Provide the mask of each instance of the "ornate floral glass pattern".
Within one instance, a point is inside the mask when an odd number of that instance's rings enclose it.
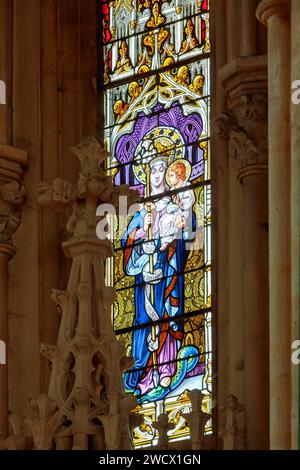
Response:
[[[205,412],[211,407],[211,274],[210,235],[211,220],[209,99],[210,89],[209,58],[209,0],[117,0],[99,2],[104,44],[104,67],[102,79],[105,96],[105,143],[111,155],[107,164],[107,172],[113,176],[116,185],[127,184],[140,195],[140,204],[131,216],[118,217],[113,227],[115,257],[107,264],[107,281],[116,288],[117,296],[112,313],[114,328],[118,336],[125,344],[127,354],[134,358],[134,365],[124,373],[124,386],[127,393],[135,395],[139,404],[137,411],[145,416],[145,422],[134,431],[135,446],[140,447],[155,444],[158,435],[153,424],[161,413],[167,413],[173,425],[169,440],[187,439],[190,435],[183,414],[190,411],[189,390],[200,389],[206,396],[204,402]],[[212,430],[209,422],[207,432]]]

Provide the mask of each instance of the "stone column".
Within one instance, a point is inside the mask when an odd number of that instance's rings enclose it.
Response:
[[[214,153],[218,155],[217,164],[217,170],[220,179],[227,180],[227,184],[218,182],[220,197],[217,207],[218,233],[217,239],[223,241],[227,235],[226,247],[222,246],[218,253],[218,263],[219,279],[223,274],[227,282],[223,284],[219,283],[218,289],[221,293],[218,300],[218,318],[222,325],[222,332],[218,337],[219,360],[219,370],[223,371],[218,379],[219,399],[220,404],[224,403],[227,395],[231,394],[236,396],[241,402],[246,403],[245,370],[245,340],[243,334],[247,327],[246,323],[246,316],[240,313],[245,311],[244,284],[242,273],[245,265],[244,252],[251,257],[251,253],[242,248],[248,242],[243,239],[245,211],[249,184],[248,178],[243,178],[243,185],[237,177],[236,170],[241,167],[234,158],[227,158],[228,149],[224,140],[225,150],[213,147]],[[236,102],[243,94],[253,96],[256,92],[265,93],[267,88],[266,73],[266,63],[262,73],[260,64],[266,59],[256,54],[265,54],[260,28],[266,36],[265,28],[257,20],[255,16],[257,0],[226,0],[224,6],[215,1],[216,17],[219,24],[226,23],[226,35],[219,27],[215,32],[217,45],[215,52],[216,56],[220,55],[220,51],[226,50],[226,60],[228,64],[224,68],[224,63],[219,65],[218,69],[225,70],[231,83],[229,89],[224,83],[230,112],[240,104]],[[248,72],[246,67],[242,78],[238,71],[233,71],[234,67],[243,67],[247,62],[258,66],[252,70],[257,70],[257,77],[251,72],[248,80]],[[218,162],[227,159],[227,174]],[[226,218],[226,228],[220,229],[219,222]],[[227,261],[222,268],[222,254],[225,250]],[[227,376],[227,389],[224,396],[224,381],[223,376]],[[220,415],[219,422],[221,428],[224,417]],[[267,177],[262,172],[261,179],[266,181]],[[254,195],[256,189],[252,188],[248,191]],[[241,422],[245,414],[243,412],[240,417]],[[212,145],[215,146],[214,141],[219,139],[212,139]],[[246,226],[251,225],[247,218]],[[215,88],[221,93],[220,86]],[[244,427],[242,421],[239,426]],[[266,187],[262,181],[261,186]],[[224,46],[224,36],[226,40]]]
[[[21,221],[21,207],[24,197],[24,188],[20,180],[22,173],[22,167],[26,164],[27,158],[25,152],[13,148],[6,145],[0,144],[0,341],[4,342],[7,353],[8,345],[8,304],[9,276],[8,271],[9,261],[14,255],[16,250],[12,242],[12,236],[16,231]],[[8,400],[9,396],[8,387],[8,365],[6,356],[5,363],[0,365],[0,441],[8,435],[8,411],[9,407]]]
[[[229,152],[231,157],[236,160],[237,178],[243,188],[243,199],[242,203],[243,221],[242,237],[243,241],[242,255],[243,261],[243,331],[231,330],[243,337],[244,349],[244,363],[235,363],[235,369],[244,368],[244,381],[247,449],[267,449],[269,444],[268,428],[269,424],[268,413],[268,252],[268,232],[267,228],[268,212],[268,189],[267,172],[268,168],[267,139],[267,75],[266,56],[238,58],[219,71],[219,79],[227,99],[227,112],[220,116],[219,123],[229,140]],[[238,351],[232,350],[230,361],[234,364],[234,358],[238,359]]]
[[[11,31],[10,25],[11,17],[10,13],[11,9],[11,2],[8,0],[0,0],[0,78],[5,84],[5,104],[0,104],[0,143],[8,143],[10,131],[9,127],[9,102],[10,98],[9,96],[10,66],[10,49],[12,41],[10,37]]]
[[[4,185],[0,183],[0,341],[5,344],[1,349],[5,349],[5,354],[7,354],[8,333],[8,267],[9,259],[14,255],[14,249],[9,240],[11,236],[7,221],[9,216],[10,205],[5,194],[6,185],[7,181],[4,180]],[[0,144],[8,144],[8,117],[7,90],[9,74],[8,59],[9,33],[9,5],[7,0],[0,0],[0,80],[4,82],[5,86],[5,97],[1,96],[0,105]],[[0,359],[0,440],[6,436],[8,431],[8,372],[7,357]],[[0,154],[0,161],[3,161],[1,152]],[[1,169],[5,171],[5,166]]]
[[[261,450],[269,448],[269,411],[268,407],[269,397],[269,359],[268,354],[269,342],[268,333],[269,329],[268,318],[268,230],[267,226],[268,214],[268,185],[267,164],[263,162],[252,165],[245,165],[238,176],[243,188],[243,212],[244,228],[243,235],[244,245],[243,249],[244,263],[243,281],[244,341],[245,397],[245,409],[247,448]]]
[[[240,56],[251,56],[257,54],[257,22],[255,16],[256,4],[257,4],[256,0],[241,0],[241,26],[240,30],[241,34],[240,51]]]
[[[239,56],[240,39],[239,36],[240,35],[239,31],[240,6],[240,0],[227,0],[225,3],[225,7],[227,12],[226,17],[226,29],[227,51],[227,61],[229,62],[238,56]],[[219,9],[219,15],[221,12]]]
[[[259,32],[259,24],[255,16],[255,13],[257,5],[257,0],[226,0],[225,4],[225,8],[217,3],[216,7],[218,14],[226,17],[226,38],[227,60],[229,62],[239,57],[255,56],[258,52]]]
[[[228,247],[228,230],[229,220],[228,216],[229,206],[229,186],[228,182],[229,164],[227,142],[223,139],[212,138],[211,142],[212,154],[218,155],[218,159],[212,159],[212,185],[215,189],[212,193],[212,209],[215,215],[212,221],[212,264],[219,268],[212,271],[212,288],[215,295],[215,301],[212,306],[213,310],[213,330],[214,334],[213,343],[214,353],[218,361],[213,361],[215,369],[223,372],[217,376],[217,399],[218,403],[223,403],[227,397],[229,363],[228,358],[229,310],[228,265],[230,257]],[[212,53],[211,65],[213,82],[217,83],[217,71],[227,62],[225,38],[226,36],[226,19],[222,12],[226,10],[227,0],[220,0],[211,3],[211,27]],[[219,113],[224,108],[225,96],[219,86],[214,86],[212,90],[211,119],[215,120]],[[218,410],[218,423],[221,423],[223,418],[222,413]]]
[[[291,238],[291,253],[292,299],[292,341],[299,339],[299,315],[300,297],[299,293],[300,287],[300,186],[300,104],[296,104],[292,102],[291,105]],[[291,53],[292,59],[291,70],[292,74],[291,79],[292,82],[300,80],[300,14],[299,1],[292,0],[291,5]],[[293,450],[298,449],[299,429],[299,366],[293,365],[292,368],[292,420],[291,427],[292,443],[291,445]]]
[[[8,335],[8,267],[9,259],[14,255],[14,250],[12,246],[0,243],[0,248],[0,341],[4,341],[7,353]],[[0,364],[0,440],[7,437],[8,429],[8,371],[7,358],[6,360],[6,364]]]
[[[290,0],[263,0],[257,10],[257,16],[268,28],[268,65],[269,87],[269,231],[270,260],[269,265],[270,307],[269,319],[270,323],[270,449],[290,449],[291,441],[291,308],[291,276],[290,267],[291,263],[290,216],[290,111],[291,91],[290,56]]]

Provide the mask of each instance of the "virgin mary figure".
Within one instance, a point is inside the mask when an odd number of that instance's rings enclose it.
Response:
[[[159,227],[159,220],[167,212],[167,208],[171,202],[171,196],[163,196],[169,189],[166,184],[166,172],[169,159],[159,156],[150,161],[150,194],[153,200],[152,209],[150,213],[145,206],[133,216],[122,239],[122,245],[124,249],[124,270],[128,276],[135,276],[135,315],[133,323],[134,330],[132,336],[132,356],[135,361],[134,367],[126,372],[124,379],[126,393],[133,393],[138,397],[145,397],[153,388],[169,389],[176,371],[177,364],[176,360],[183,338],[183,322],[175,319],[184,313],[184,279],[183,275],[188,254],[186,247],[186,241],[192,239],[195,233],[196,225],[194,211],[190,211],[191,222],[182,226],[181,235],[171,242],[166,249],[161,250],[161,243]],[[153,272],[149,268],[151,255],[153,262]],[[151,225],[152,240],[149,240],[149,229]],[[155,379],[155,368],[159,378],[158,383]],[[149,294],[151,284],[152,296]],[[152,322],[154,322],[154,336]]]

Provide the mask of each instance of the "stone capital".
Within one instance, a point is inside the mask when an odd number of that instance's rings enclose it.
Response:
[[[267,172],[268,166],[267,125],[267,120],[261,117],[251,119],[241,120],[233,113],[224,112],[219,115],[214,124],[216,135],[222,138],[226,138],[229,142],[229,155],[238,162],[237,174],[236,175],[238,180],[242,185],[246,178],[253,177]],[[251,108],[252,106],[256,107],[255,101],[265,103],[265,95],[259,95],[252,98],[245,97],[246,101],[250,100],[247,107]]]
[[[22,207],[25,197],[25,188],[22,182],[24,170],[27,165],[27,152],[4,144],[0,144],[0,253],[5,255],[9,258],[13,257],[15,250],[12,244],[12,236],[16,231],[21,223]]]
[[[12,236],[16,231],[21,223],[22,211],[22,206],[25,196],[25,189],[23,185],[15,180],[5,183],[0,183],[0,245],[12,245]]]
[[[267,92],[268,88],[267,65],[267,59],[265,55],[255,57],[243,57],[236,59],[221,69],[218,75],[218,79],[226,98],[226,108],[215,121],[215,135],[229,139],[229,154],[238,162],[237,175],[238,180],[242,183],[247,179],[267,172],[268,162],[267,125],[268,103]]]
[[[271,17],[275,16],[280,18],[287,19],[290,13],[290,0],[262,0],[258,7],[256,11],[256,15],[259,21],[268,26],[268,21]]]

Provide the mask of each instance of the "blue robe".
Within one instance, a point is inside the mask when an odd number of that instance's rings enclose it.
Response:
[[[160,318],[173,318],[184,313],[184,276],[176,274],[183,273],[189,253],[185,247],[185,241],[194,239],[196,228],[196,215],[191,211],[190,231],[183,231],[183,236],[179,239],[174,240],[165,251],[160,251],[161,242],[158,234],[154,237],[157,250],[157,257],[154,269],[162,269],[163,277],[161,281],[154,285],[154,307]],[[142,239],[135,240],[135,232],[143,227],[146,210],[142,209],[134,215],[122,239],[122,246],[124,250],[124,271],[127,275],[135,276],[135,314],[133,328],[151,322],[145,308],[145,294],[142,270],[149,261],[149,256],[143,252]],[[151,354],[148,348],[147,338],[151,330],[151,326],[135,329],[132,334],[132,356],[135,361],[133,369],[124,374],[125,392],[139,393],[137,386],[144,373],[144,369],[148,364]],[[176,337],[180,337],[183,325],[179,322],[170,327],[176,332]]]

